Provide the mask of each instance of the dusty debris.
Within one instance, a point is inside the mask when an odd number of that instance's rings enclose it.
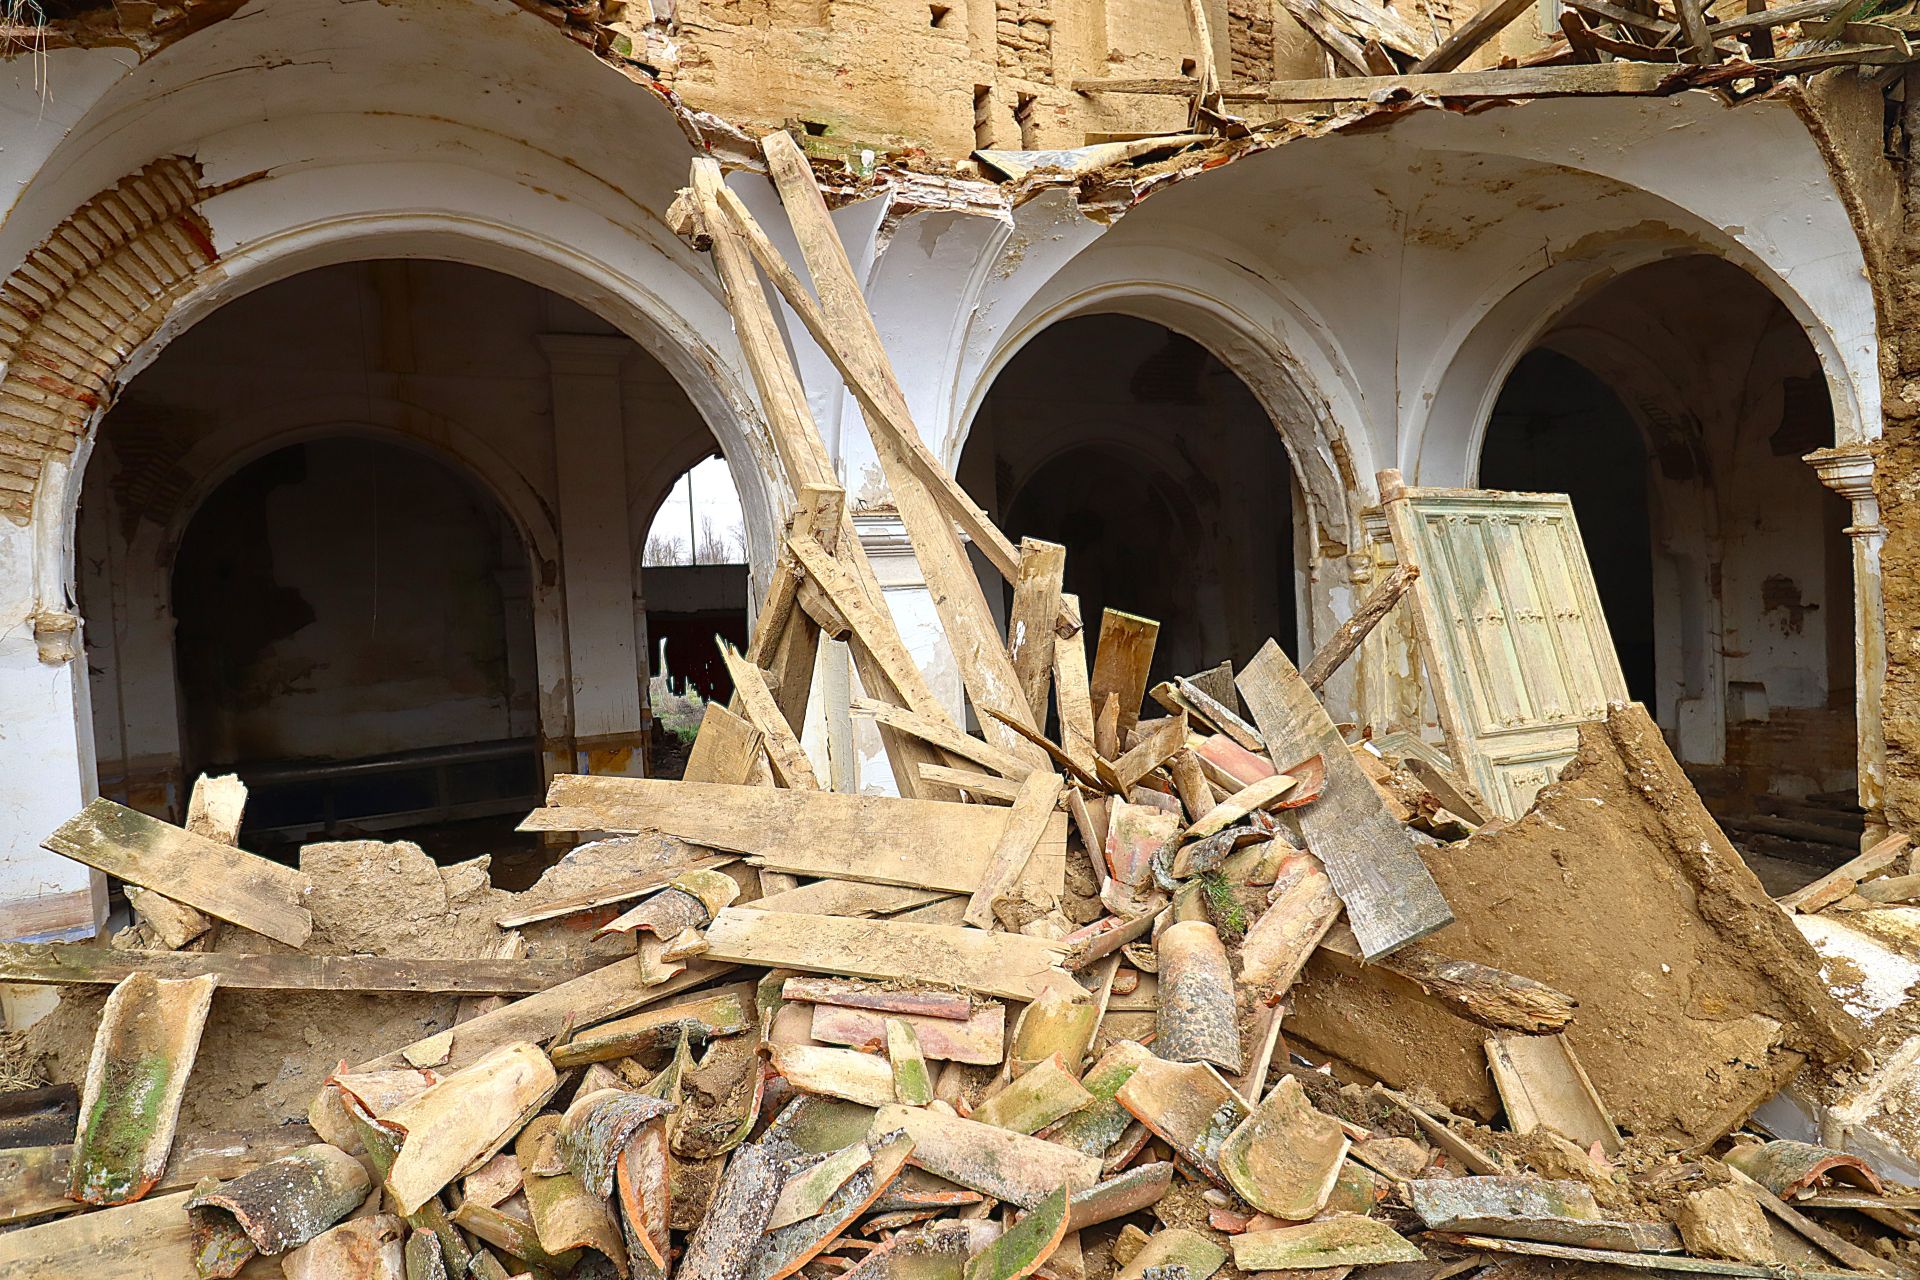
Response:
[[[1109,610],[1091,650],[1052,544],[1009,542],[924,450],[807,171],[782,134],[767,152],[813,291],[704,160],[697,163],[685,217],[711,248],[798,505],[751,644],[726,660],[749,691],[736,713],[710,706],[694,749],[696,781],[560,776],[526,829],[599,833],[520,896],[493,889],[483,860],[440,869],[410,844],[311,845],[296,871],[263,871],[225,835],[89,807],[54,843],[165,890],[184,861],[205,854],[233,883],[181,877],[182,900],[228,923],[164,931],[157,898],[139,948],[0,954],[18,972],[88,974],[30,1041],[31,1066],[70,1079],[98,1031],[109,1065],[151,1041],[154,1089],[89,1077],[76,1144],[41,1143],[0,1196],[8,1221],[40,1214],[67,1174],[116,1204],[0,1235],[0,1258],[72,1257],[105,1240],[150,1259],[195,1255],[210,1276],[285,1256],[284,1275],[507,1276],[521,1272],[693,1280],[1114,1280],[1204,1280],[1259,1271],[1440,1279],[1522,1256],[1645,1267],[1749,1276],[1776,1258],[1839,1274],[1882,1274],[1876,1255],[1811,1215],[1852,1211],[1906,1239],[1900,1194],[1821,1150],[1748,1143],[1714,1160],[1757,1102],[1805,1063],[1844,1059],[1859,1037],[1794,926],[1732,854],[1639,710],[1617,706],[1528,815],[1496,828],[1443,768],[1422,776],[1349,744],[1313,692],[1353,646],[1317,655],[1305,679],[1273,643],[1244,672],[1222,667],[1153,686],[1166,717],[1142,720],[1158,624]],[[984,731],[966,733],[913,666],[858,539],[755,272],[772,280],[862,405],[948,629],[977,638],[960,673]],[[901,796],[824,791],[793,730],[822,634],[847,640]],[[323,1141],[235,1168],[190,1142],[213,1115],[260,1129],[307,1117]],[[1000,643],[955,528],[1015,587],[1015,616],[1048,634]],[[154,1028],[136,1036],[83,985],[125,971]],[[152,1196],[167,1160],[219,1171],[180,1198]],[[103,1081],[181,1124],[122,1124]],[[1844,1176],[1865,1210],[1811,1204]],[[202,974],[180,1011],[158,972]]]

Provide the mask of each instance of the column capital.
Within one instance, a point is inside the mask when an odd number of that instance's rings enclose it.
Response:
[[[637,344],[623,335],[541,333],[534,336],[547,358],[552,372],[559,375],[615,377],[620,374],[624,361],[636,350]]]
[[[1873,480],[1876,468],[1876,457],[1870,446],[1863,443],[1816,450],[1803,456],[1803,460],[1811,467],[1824,485],[1852,501],[1874,497]]]
[[[1818,450],[1803,456],[1803,460],[1812,467],[1821,483],[1851,503],[1851,522],[1846,532],[1856,539],[1885,534],[1874,484],[1877,458],[1870,444],[1857,443]]]

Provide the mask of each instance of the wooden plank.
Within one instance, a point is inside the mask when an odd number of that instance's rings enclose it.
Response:
[[[796,559],[782,548],[746,653],[747,660],[770,671],[775,700],[788,724],[803,724],[815,668],[820,630],[809,609],[796,608],[805,581]],[[786,524],[786,537],[812,537],[831,550],[837,547],[844,516],[845,491],[834,485],[802,482],[795,489],[795,505]],[[695,773],[691,757],[682,778],[700,781],[744,782],[748,775]],[[757,757],[757,746],[742,763],[748,767]]]
[[[1487,1039],[1485,1047],[1492,1074],[1514,1132],[1523,1135],[1543,1126],[1586,1148],[1597,1144],[1609,1155],[1620,1150],[1619,1132],[1563,1034],[1544,1035],[1500,1033]]]
[[[1531,6],[1531,0],[1489,0],[1430,53],[1414,62],[1409,69],[1410,75],[1450,72],[1462,64],[1485,43]]]
[[[1201,83],[1198,79],[1183,76],[1179,77],[1153,77],[1090,79],[1075,79],[1070,86],[1073,92],[1087,94],[1100,93],[1195,97]]]
[[[836,487],[834,468],[807,405],[805,394],[753,267],[751,251],[732,220],[721,211],[721,193],[725,190],[717,160],[696,156],[691,171],[693,198],[709,236],[716,269],[720,276],[737,334],[791,488],[797,495],[820,494]],[[854,663],[862,684],[870,693],[933,715],[943,714],[918,669],[888,671],[862,643],[853,646]],[[880,587],[842,505],[833,545],[866,600],[879,602]],[[916,764],[937,757],[882,730],[896,784],[904,795],[917,794]],[[811,661],[772,664],[781,675],[784,694],[804,687],[812,670]],[[799,719],[783,698],[783,707],[794,723]],[[800,537],[812,534],[824,540],[823,531],[804,530]],[[810,623],[800,630],[810,637],[815,634]]]
[[[682,775],[683,780],[739,784],[747,782],[761,750],[761,734],[750,722],[718,702],[708,702]]]
[[[1110,696],[1117,698],[1119,707],[1118,735],[1122,743],[1138,721],[1149,683],[1149,674],[1160,625],[1157,621],[1111,609],[1105,609],[1090,679],[1091,704],[1098,711]]]
[[[78,944],[5,944],[0,944],[0,981],[58,984],[115,984],[138,972],[173,981],[212,976],[222,989],[309,990],[392,993],[455,992],[466,994],[526,993],[540,991],[598,969],[605,960],[569,961],[419,958],[133,951]]]
[[[899,886],[825,879],[768,895],[739,905],[756,909],[824,915],[857,916],[889,915],[941,901],[948,896],[942,892]]]
[[[1021,783],[994,774],[923,763],[918,771],[922,780],[939,788],[965,792],[977,801],[994,800],[1012,803],[1021,792]]]
[[[1727,1169],[1734,1181],[1757,1200],[1765,1211],[1787,1227],[1836,1259],[1854,1268],[1884,1275],[1894,1275],[1893,1269],[1875,1255],[1848,1241],[1800,1212],[1737,1167],[1729,1165]]]
[[[1314,655],[1302,672],[1302,679],[1318,693],[1328,680],[1360,646],[1376,627],[1397,605],[1419,576],[1419,568],[1408,564],[1398,566],[1368,594],[1355,611]]]
[[[552,782],[547,799],[560,812],[572,811],[597,830],[658,830],[707,847],[761,858],[772,870],[972,892],[1008,821],[1006,812],[956,802],[603,776],[561,775]],[[535,810],[521,829],[545,829],[536,819],[546,810]]]
[[[659,891],[684,872],[726,866],[738,860],[733,854],[714,854],[694,858],[650,874],[622,880],[588,892],[561,898],[501,917],[495,922],[500,929],[509,930],[529,924],[613,905]],[[756,730],[754,750],[758,751]],[[707,703],[710,709],[717,703]]]
[[[1536,1035],[1562,1030],[1573,1018],[1577,1004],[1571,997],[1543,983],[1475,962],[1448,959],[1422,944],[1412,944],[1379,961],[1376,967],[1411,982],[1427,995],[1456,1014],[1487,1027]],[[1336,925],[1318,945],[1360,964],[1361,951],[1349,928]]]
[[[1013,669],[1031,709],[1035,726],[1045,725],[1057,619],[1060,613],[1066,549],[1060,544],[1024,537],[1020,545],[1021,553],[1008,620],[1007,646]]]
[[[167,824],[105,798],[97,798],[45,839],[44,847],[117,878],[159,892],[172,899],[296,948],[304,944],[312,929],[311,914],[300,904],[311,885],[309,878],[295,870]]]
[[[643,985],[649,969],[644,956],[629,956],[584,976],[520,999],[455,1026],[449,1055],[435,1069],[445,1074],[470,1064],[494,1049],[523,1040],[544,1044],[571,1025],[588,1026],[665,999],[731,972],[734,966],[698,957],[688,962],[684,971],[662,983]],[[350,1068],[353,1074],[410,1067],[406,1053],[424,1051],[444,1033],[439,1032]]]
[[[842,377],[869,417],[869,426],[893,437],[907,466],[931,489],[951,517],[1009,583],[1017,574],[1019,556],[1013,544],[922,444],[903,401],[894,402],[897,386],[877,385],[868,366],[856,363],[852,345],[844,342],[821,308],[739,199],[723,188],[717,194],[734,227],[778,291]]]
[[[1058,829],[1062,846],[1065,840],[1064,821],[1055,821],[1064,782],[1060,776],[1049,771],[1035,770],[1023,783],[1007,815],[1003,830],[981,872],[963,918],[968,923],[987,930],[998,924],[997,905],[1008,895],[1043,841],[1048,837],[1050,828]]]
[[[1298,811],[1300,826],[1311,850],[1319,857],[1345,907],[1364,955],[1371,960],[1444,927],[1454,918],[1420,858],[1407,830],[1392,818],[1326,712],[1275,642],[1270,639],[1238,678],[1237,684],[1264,738],[1277,757],[1298,760],[1321,754],[1327,768],[1327,787],[1319,799]]]
[[[1281,5],[1295,21],[1327,51],[1347,74],[1365,75],[1372,71],[1362,45],[1337,24],[1317,0],[1280,0]]]
[[[1109,765],[1102,761],[1100,772],[1103,779],[1117,794],[1123,795],[1186,747],[1188,736],[1188,718],[1183,709],[1174,716],[1162,719],[1135,746]]]
[[[1063,748],[1047,739],[1038,730],[1006,723],[1043,750],[1054,763],[1076,779],[1092,788],[1103,790],[1107,785],[1099,776],[1097,770],[1099,759],[1097,753],[1093,756],[1094,768],[1086,768]],[[986,713],[989,718],[997,717],[999,713],[990,710]]]
[[[789,538],[787,548],[798,559],[810,581],[816,583],[848,621],[857,647],[865,651],[885,682],[882,688],[900,692],[898,701],[922,717],[935,722],[949,719],[931,693],[907,692],[925,688],[924,681],[887,611],[860,589],[854,576],[812,538]]]
[[[952,517],[951,503],[941,503],[948,484],[916,467],[911,441],[917,438],[883,343],[804,153],[788,134],[778,130],[762,138],[762,149],[827,320],[851,365],[864,376],[856,380],[878,389],[880,402],[894,413],[866,412],[874,451],[955,658],[969,698],[990,742],[1037,765],[1040,755],[1021,737],[989,722],[984,712],[994,709],[1018,722],[1031,722],[1033,717]]]
[[[1036,767],[1025,760],[1002,751],[988,743],[963,732],[944,719],[924,716],[908,709],[866,698],[853,698],[850,703],[851,714],[872,719],[878,724],[892,728],[1015,780],[1024,779]]]
[[[760,911],[731,907],[721,911],[706,931],[708,960],[790,968],[838,975],[958,987],[1022,1001],[1033,1001],[1060,972],[1056,966],[1065,949],[1044,939],[946,926]]]
[[[1801,1265],[1752,1264],[1669,1254],[1652,1254],[1596,1249],[1439,1231],[1432,1236],[1439,1241],[1479,1250],[1598,1264],[1605,1264],[1657,1271],[1733,1277],[1778,1278],[1785,1274],[1817,1280],[1873,1280],[1878,1273]]]
[[[1070,620],[1057,635],[1053,653],[1055,702],[1060,726],[1061,745],[1085,775],[1094,771],[1094,716],[1084,635],[1078,596],[1062,594],[1062,615]]]
[[[1720,53],[1714,42],[1715,33],[1709,25],[1704,7],[1700,0],[1672,0],[1685,40],[1684,61],[1699,64],[1712,64],[1720,61]]]
[[[1377,96],[1397,93],[1455,99],[1520,99],[1557,96],[1648,94],[1658,92],[1674,70],[1657,64],[1618,61],[1602,64],[1503,69],[1493,71],[1387,76],[1355,76],[1346,78],[1273,81],[1259,89],[1223,94],[1226,100],[1283,103],[1365,101]]]
[[[148,1194],[162,1194],[189,1188],[203,1178],[230,1179],[320,1140],[317,1134],[305,1125],[288,1125],[254,1132],[209,1134],[175,1140],[165,1169]],[[89,1207],[66,1196],[73,1145],[63,1144],[0,1150],[0,1225],[80,1211]]]
[[[750,663],[727,642],[717,639],[721,654],[747,718],[760,733],[763,747],[771,764],[776,781],[784,788],[819,791],[820,784],[795,731],[785,718],[770,689],[768,672]],[[819,544],[808,538],[809,544],[817,548]]]
[[[73,1280],[77,1277],[111,1275],[114,1280],[180,1280],[197,1274],[185,1205],[192,1192],[182,1191],[103,1211],[70,1216],[0,1235],[0,1274],[12,1280]],[[282,1275],[279,1258],[254,1258],[239,1274],[242,1280],[261,1280]]]
[[[1846,863],[1807,885],[1778,899],[1780,906],[1789,912],[1813,913],[1839,900],[1852,891],[1857,883],[1892,865],[1906,849],[1910,842],[1910,836],[1894,832]]]

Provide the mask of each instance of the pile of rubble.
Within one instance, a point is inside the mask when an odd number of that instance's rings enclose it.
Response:
[[[1920,1201],[1852,1155],[1746,1129],[1783,1088],[1881,1068],[1862,1041],[1895,1037],[1904,987],[1852,1012],[1830,989],[1836,933],[1795,924],[1910,896],[1897,837],[1783,905],[1772,902],[1711,821],[1642,709],[1623,704],[1581,728],[1579,754],[1524,816],[1505,821],[1451,768],[1348,741],[1316,692],[1418,576],[1395,573],[1302,673],[1271,642],[1247,665],[1151,683],[1156,623],[1108,610],[1090,655],[1057,545],[1008,542],[922,450],[805,160],[781,134],[766,152],[814,286],[810,293],[704,161],[676,215],[716,261],[798,502],[749,651],[729,652],[735,707],[708,706],[682,781],[563,775],[524,829],[594,835],[523,896],[491,889],[483,862],[438,869],[411,846],[314,845],[295,870],[240,851],[238,784],[204,779],[183,829],[98,800],[49,837],[47,846],[125,882],[140,922],[113,946],[0,947],[0,979],[112,992],[66,1003],[24,1037],[30,1064],[59,1059],[58,1031],[88,1030],[84,1066],[62,1085],[0,1096],[0,1217],[0,1269],[7,1276],[626,1277],[837,1280],[1195,1280],[1271,1271],[1330,1280],[1354,1270],[1422,1280],[1597,1265],[1730,1276],[1887,1276],[1914,1267]],[[930,695],[881,600],[780,339],[756,261],[859,398],[983,729],[969,734]],[[848,641],[899,796],[824,789],[798,739],[820,636]],[[1014,586],[1003,644],[956,525]]]

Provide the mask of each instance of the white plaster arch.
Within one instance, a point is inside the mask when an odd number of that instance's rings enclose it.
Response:
[[[625,333],[669,371],[711,429],[740,491],[751,557],[757,566],[769,561],[775,526],[776,485],[770,470],[770,448],[755,403],[729,363],[679,309],[684,301],[612,264],[530,227],[468,213],[459,215],[415,209],[314,211],[305,223],[234,241],[237,220],[229,220],[221,202],[241,193],[232,190],[209,198],[201,209],[224,244],[222,258],[176,305],[154,337],[124,361],[117,381],[123,386],[189,326],[239,295],[317,267],[372,258],[430,258],[490,269],[541,286],[582,305]],[[43,603],[65,600],[77,485],[105,407],[90,420],[84,442],[64,468],[50,468],[34,513],[38,545],[57,554],[40,558],[38,591]],[[250,198],[274,200],[254,188],[279,180],[268,177],[246,189]],[[302,194],[311,199],[342,184],[326,184]]]
[[[1836,445],[1877,437],[1879,420],[1866,418],[1869,397],[1877,414],[1877,381],[1871,395],[1856,382],[1833,333],[1806,302],[1773,271],[1740,246],[1708,236],[1682,236],[1672,226],[1643,224],[1597,240],[1588,252],[1560,258],[1540,270],[1521,269],[1491,282],[1483,295],[1463,311],[1441,355],[1408,397],[1411,406],[1401,444],[1401,465],[1410,483],[1437,486],[1476,484],[1479,458],[1495,402],[1518,361],[1582,303],[1633,269],[1671,258],[1702,255],[1720,258],[1744,270],[1791,315],[1819,359],[1834,410]]]
[[[1287,335],[1260,324],[1227,297],[1208,288],[1221,284],[1217,272],[1186,271],[1186,263],[1161,261],[1148,250],[1134,270],[1109,274],[1104,263],[1090,271],[1101,278],[1082,284],[1065,271],[1049,280],[1000,334],[991,355],[970,373],[940,451],[950,465],[957,463],[973,421],[1001,372],[1035,336],[1063,320],[1100,313],[1127,315],[1159,324],[1202,345],[1250,389],[1285,444],[1310,515],[1309,534],[1318,555],[1331,545],[1334,554],[1344,554],[1352,544],[1354,479],[1368,474],[1371,451],[1365,440],[1349,440],[1342,431],[1323,379],[1297,358]],[[1350,404],[1352,388],[1335,379],[1341,399]]]

